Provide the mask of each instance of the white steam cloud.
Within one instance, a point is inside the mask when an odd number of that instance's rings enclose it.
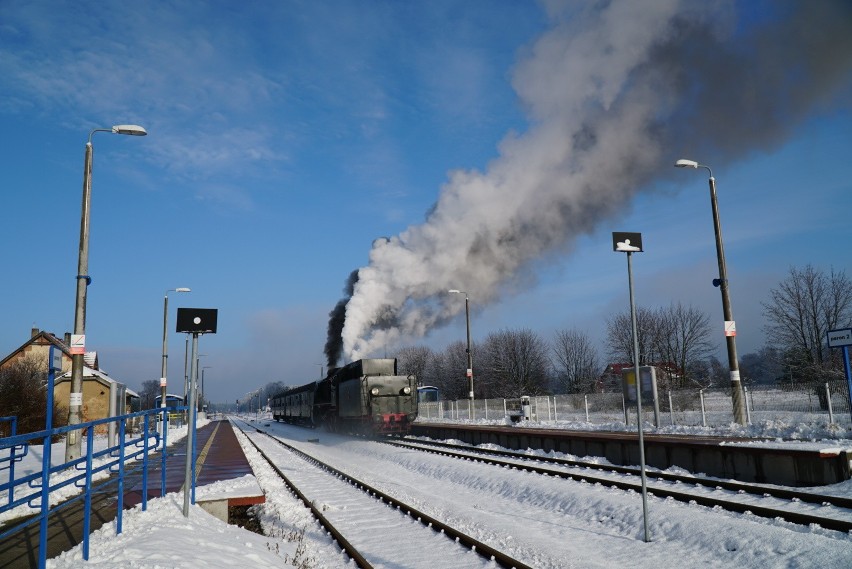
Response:
[[[575,3],[547,3],[552,27],[534,43],[514,71],[512,84],[529,113],[532,127],[525,133],[507,135],[486,172],[452,171],[426,221],[372,247],[369,265],[361,268],[346,310],[342,333],[343,351],[352,359],[362,358],[402,338],[418,337],[453,318],[465,306],[445,291],[451,288],[466,288],[480,305],[496,300],[503,286],[517,276],[524,265],[545,254],[569,248],[575,239],[622,209],[635,192],[666,171],[681,151],[718,164],[753,149],[777,144],[815,105],[848,84],[852,62],[852,11],[848,2],[839,1],[785,3],[782,16],[740,36],[735,35],[736,4],[657,0],[653,2],[605,1],[577,11]]]

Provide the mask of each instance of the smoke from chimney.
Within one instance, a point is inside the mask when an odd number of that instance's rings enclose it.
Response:
[[[327,360],[327,369],[330,370],[336,367],[340,359],[343,350],[342,337],[342,331],[344,324],[346,312],[346,306],[354,291],[354,287],[358,280],[358,270],[355,270],[350,273],[344,288],[344,297],[340,300],[329,314],[329,318],[327,334],[327,339],[324,350]]]
[[[602,2],[592,8],[546,2],[551,27],[529,47],[513,71],[512,83],[531,120],[527,132],[508,134],[499,145],[499,154],[484,171],[452,171],[426,221],[391,238],[374,242],[368,265],[350,276],[351,293],[332,311],[326,352],[331,366],[339,358],[338,329],[346,356],[357,359],[404,338],[423,336],[430,328],[443,325],[464,307],[445,292],[452,287],[471,291],[480,305],[497,300],[499,292],[533,259],[570,249],[574,241],[625,208],[635,193],[671,172],[674,160],[684,154],[718,166],[779,144],[819,105],[828,105],[841,87],[848,87],[852,65],[852,3],[840,1],[767,4],[778,9],[767,17],[754,14],[740,27],[736,9],[751,10],[749,4],[661,1],[651,2]]]

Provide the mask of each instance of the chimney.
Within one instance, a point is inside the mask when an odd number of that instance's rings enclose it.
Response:
[[[39,328],[35,327],[32,327],[31,332],[31,338],[33,338],[37,336],[40,332]]]
[[[64,335],[64,342],[66,346],[70,346],[71,342],[71,333],[69,332],[65,332]]]

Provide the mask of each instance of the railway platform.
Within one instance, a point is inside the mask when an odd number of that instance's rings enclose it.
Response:
[[[196,504],[227,522],[229,508],[264,503],[262,489],[256,483],[240,485],[238,490],[216,495],[209,492],[199,492],[203,487],[217,482],[242,478],[253,473],[229,421],[219,420],[210,422],[196,430]],[[51,514],[48,525],[47,552],[48,559],[81,543],[83,538],[84,501],[79,500]],[[39,529],[37,524],[20,531],[0,541],[0,566],[4,569],[29,569],[38,567]],[[160,497],[162,492],[161,456],[159,452],[151,456],[147,484],[147,488],[143,486],[141,474],[132,473],[125,476],[123,507],[129,509],[141,503],[145,491],[149,500]],[[181,491],[184,482],[187,446],[185,438],[167,448],[166,467],[166,494]],[[117,504],[115,488],[112,484],[109,489],[92,496],[91,532],[116,518]]]
[[[679,467],[693,473],[734,480],[799,487],[818,486],[838,483],[852,478],[852,450],[843,448],[795,449],[774,447],[766,441],[705,436],[646,434],[644,438],[646,462],[648,466],[661,469]],[[491,426],[444,423],[414,423],[412,435],[440,439],[456,439],[471,444],[496,444],[513,450],[538,449],[561,452],[574,455],[603,457],[618,466],[638,466],[640,462],[637,432],[577,431],[535,428],[524,426]]]

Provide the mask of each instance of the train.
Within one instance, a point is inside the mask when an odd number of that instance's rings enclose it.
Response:
[[[397,360],[393,358],[359,359],[342,367],[331,369],[324,379],[286,390],[271,398],[272,415],[274,420],[311,427],[322,427],[332,432],[372,435],[408,434],[417,415],[418,395],[415,375],[397,375]]]

